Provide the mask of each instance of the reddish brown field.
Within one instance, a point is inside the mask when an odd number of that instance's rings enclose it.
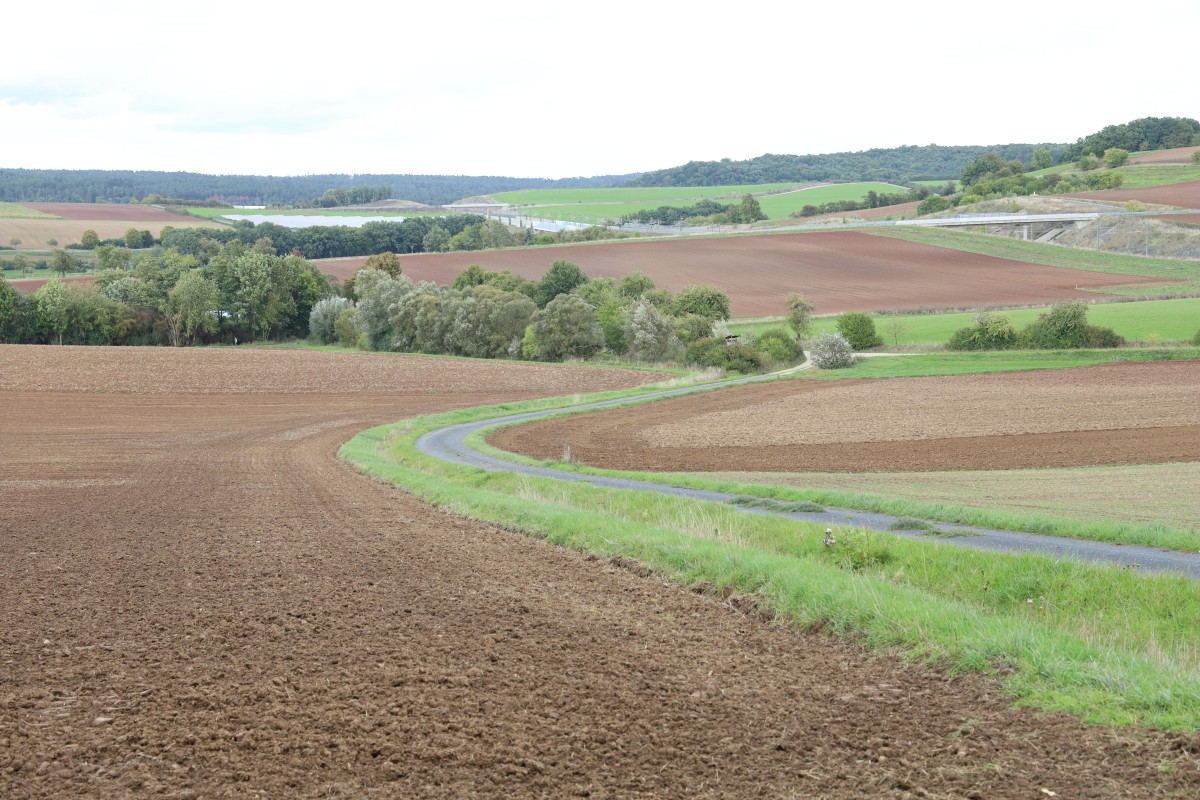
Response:
[[[1118,189],[1075,194],[1066,196],[1118,202],[1122,203],[1131,200],[1136,200],[1146,203],[1165,205],[1188,209],[1200,209],[1200,180],[1161,186],[1137,189]]]
[[[23,203],[28,207],[61,217],[57,219],[34,219],[0,218],[0,241],[8,241],[13,238],[19,239],[25,247],[33,249],[45,246],[50,239],[57,240],[59,248],[80,241],[85,230],[94,230],[103,239],[120,238],[132,227],[141,230],[149,230],[156,236],[160,235],[162,228],[167,226],[182,227],[215,228],[223,226],[210,221],[170,213],[158,208],[138,205],[114,204]]]
[[[854,232],[811,233],[623,242],[589,245],[401,256],[404,272],[414,279],[448,283],[468,265],[477,263],[490,270],[507,270],[534,279],[540,278],[554,260],[565,259],[579,265],[588,275],[618,277],[641,269],[661,286],[676,291],[692,283],[718,286],[730,295],[734,317],[756,317],[783,313],[786,294],[800,291],[822,313],[964,305],[1042,303],[1087,295],[1084,288],[1150,282],[1147,278],[1041,266]],[[346,279],[365,259],[330,259],[318,262],[323,271]]]
[[[334,458],[340,443],[362,427],[427,412],[533,396],[632,385],[647,373],[382,355],[290,351],[101,349],[3,346],[0,363],[0,797],[168,797],[1031,797],[1196,796],[1200,780],[1192,764],[1200,739],[1089,727],[1069,718],[1014,709],[989,680],[950,678],[737,612],[735,605],[424,505],[391,487],[364,478]]]
[[[599,414],[575,416],[506,429],[490,437],[495,446],[543,459],[559,457],[567,445],[576,461],[605,468],[673,471],[888,472],[1006,469],[1195,461],[1200,448],[1200,362],[1167,362],[967,376],[878,380],[797,380],[737,388]]]
[[[1199,148],[1193,146],[1177,148],[1131,157],[1128,162],[1134,164],[1190,164],[1192,156]]]
[[[30,279],[15,279],[7,281],[12,287],[23,293],[30,294],[35,292],[47,283],[51,279],[47,278],[34,278]],[[71,276],[69,275],[62,278],[65,283],[78,283],[84,285],[89,285],[95,282],[95,277],[91,275],[81,276]]]
[[[138,204],[50,203],[21,203],[27,207],[69,220],[95,220],[141,222],[155,222],[179,225],[181,221],[189,223],[199,220],[186,216],[172,213],[156,207]]]

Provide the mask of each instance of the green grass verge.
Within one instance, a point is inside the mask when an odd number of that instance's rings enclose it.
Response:
[[[542,205],[631,203],[648,204],[651,208],[663,205],[690,205],[701,199],[720,199],[733,202],[746,193],[758,195],[814,185],[806,182],[690,187],[630,187],[562,189],[535,189],[496,193],[491,196],[499,202],[521,205],[535,204]]]
[[[555,401],[536,401],[421,418],[364,431],[344,446],[339,455],[363,472],[405,487],[419,499],[602,557],[632,559],[679,582],[753,594],[760,607],[795,621],[953,671],[978,671],[995,675],[1021,703],[1072,713],[1094,723],[1147,725],[1191,731],[1200,719],[1196,625],[1200,615],[1200,583],[1179,577],[1155,576],[1031,555],[1007,556],[966,551],[932,542],[911,542],[890,535],[838,529],[836,547],[823,546],[823,526],[738,511],[726,504],[700,502],[641,492],[619,492],[448,465],[417,453],[414,438],[435,427],[553,405]]]

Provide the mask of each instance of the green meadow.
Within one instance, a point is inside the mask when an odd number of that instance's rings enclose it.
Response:
[[[798,182],[790,183],[688,187],[651,187],[555,189],[535,189],[503,192],[492,195],[496,201],[516,205],[542,205],[557,206],[571,204],[584,204],[588,205],[628,203],[649,203],[651,207],[666,205],[689,205],[703,199],[718,199],[733,202],[747,193],[758,195],[765,193],[785,191],[816,185],[812,183]]]
[[[1151,343],[1190,340],[1200,328],[1200,298],[1101,303],[1089,305],[1088,318],[1092,324],[1110,327],[1129,341]],[[978,311],[940,314],[871,314],[877,331],[886,341],[884,346],[935,345],[946,343],[956,330],[974,324]],[[1018,329],[1030,323],[1049,310],[1049,306],[1032,308],[1003,310],[995,312],[1008,316]],[[756,321],[752,323],[730,325],[731,332],[739,334],[754,334],[784,324],[780,321]],[[836,317],[823,317],[815,320],[815,333],[836,331]]]

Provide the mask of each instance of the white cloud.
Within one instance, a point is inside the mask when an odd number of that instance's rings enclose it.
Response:
[[[758,3],[711,13],[694,3],[609,3],[585,6],[536,0],[519,3],[462,2],[433,8],[409,5],[318,7],[276,2],[206,7],[143,2],[22,4],[6,11],[6,28],[43,34],[7,38],[0,88],[1,167],[162,169],[271,174],[350,172],[455,173],[558,177],[656,169],[693,159],[746,158],[763,153],[812,153],[914,144],[988,144],[1015,141],[1072,141],[1105,125],[1147,115],[1199,115],[1190,81],[1199,9],[1191,2],[1158,3],[1152,14],[1112,17],[1093,3],[1014,2],[986,7],[958,2],[826,4]]]

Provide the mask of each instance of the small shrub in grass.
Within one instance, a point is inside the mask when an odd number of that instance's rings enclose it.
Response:
[[[1200,331],[1199,329],[1190,341],[1192,345],[1200,346]],[[1200,151],[1196,152],[1200,153]]]
[[[686,363],[746,373],[763,372],[766,367],[766,360],[757,351],[746,345],[727,345],[723,339],[712,337],[698,340],[687,346],[685,353]]]
[[[1017,333],[1009,317],[1003,314],[985,312],[977,315],[975,325],[961,328],[953,334],[948,344],[949,350],[968,351],[999,350],[1010,349],[1017,344]]]
[[[855,363],[854,349],[842,334],[825,332],[819,335],[812,345],[809,352],[813,365],[821,369],[838,369],[850,367]]]
[[[895,556],[883,538],[866,530],[843,529],[837,533],[836,542],[829,551],[836,564],[844,569],[855,572],[862,571],[866,569],[884,566],[895,560]]]
[[[783,329],[769,329],[757,335],[752,347],[770,363],[776,364],[804,362],[804,353],[801,345]]]
[[[883,340],[876,331],[874,321],[866,314],[859,312],[852,312],[839,315],[836,321],[836,328],[845,338],[855,350],[860,351],[883,344]]]

